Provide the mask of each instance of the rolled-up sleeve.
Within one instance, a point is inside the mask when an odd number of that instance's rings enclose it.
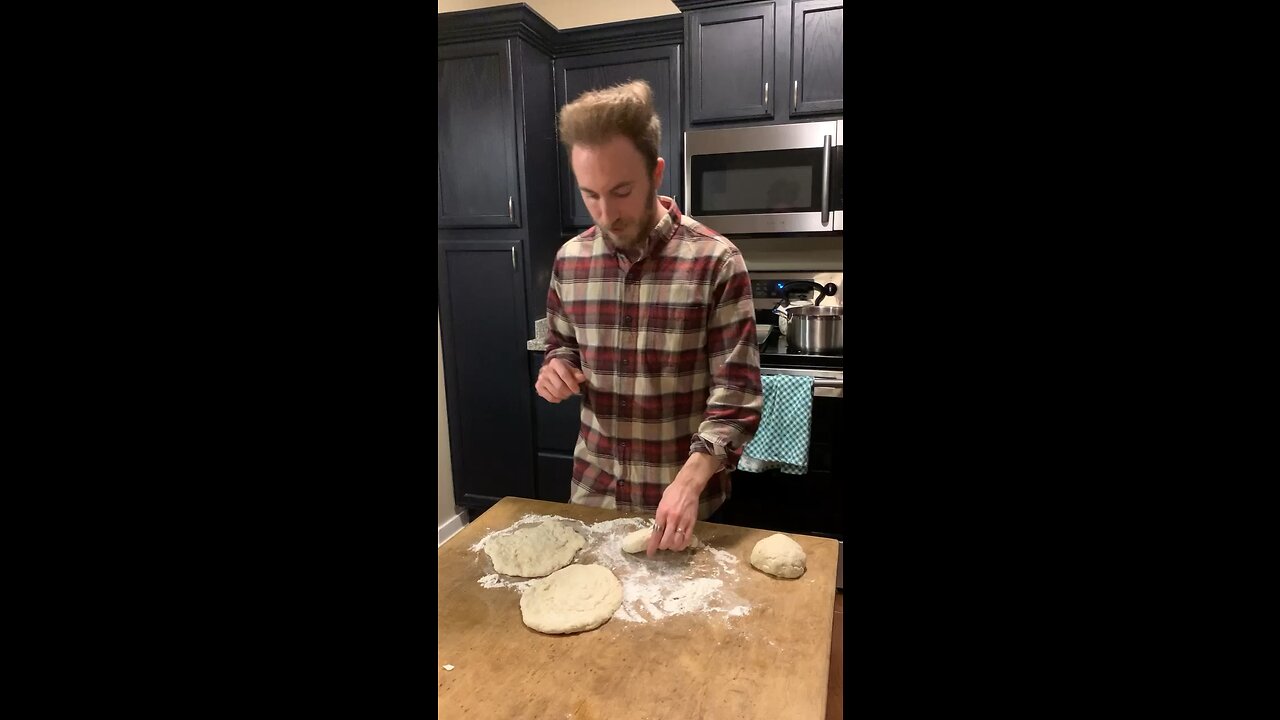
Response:
[[[763,404],[763,396],[750,281],[742,256],[735,251],[721,263],[718,269],[707,333],[707,348],[711,385],[705,416],[691,442],[690,451],[708,453],[722,458],[724,468],[736,469],[743,447],[755,434],[759,426]]]

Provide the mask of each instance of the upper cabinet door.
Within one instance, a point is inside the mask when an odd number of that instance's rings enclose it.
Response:
[[[775,6],[773,2],[760,2],[688,13],[687,31],[690,72],[689,114],[691,123],[759,118],[771,119],[778,94],[774,81],[775,39]]]
[[[786,90],[791,116],[817,114],[837,114],[843,112],[843,0],[794,0],[792,23],[791,84]]]
[[[497,40],[439,46],[437,74],[438,137],[438,227],[519,227],[521,216],[517,160],[517,142],[510,40]]]
[[[678,193],[682,177],[683,135],[680,107],[679,64],[679,47],[674,45],[632,50],[599,53],[565,58],[556,61],[557,110],[587,91],[603,88],[633,80],[646,80],[653,91],[655,107],[661,123],[661,142],[658,155],[666,161],[664,175],[658,194],[675,197],[679,204]],[[570,165],[567,147],[561,146],[563,160],[561,174],[562,217],[565,227],[581,230],[591,226],[594,222],[584,204]]]

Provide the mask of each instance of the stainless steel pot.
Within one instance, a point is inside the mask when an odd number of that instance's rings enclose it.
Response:
[[[843,352],[843,308],[828,306],[803,306],[789,309],[786,333],[788,345],[803,351],[820,354],[835,352]]]

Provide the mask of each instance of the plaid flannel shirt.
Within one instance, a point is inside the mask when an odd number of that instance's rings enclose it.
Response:
[[[549,333],[544,364],[556,358],[580,369],[587,376],[582,389],[581,427],[574,454],[571,499],[574,503],[652,513],[692,451],[721,456],[724,465],[709,481],[700,499],[699,517],[705,519],[730,496],[729,475],[759,425],[763,403],[750,280],[741,254],[730,241],[682,213],[671,197],[658,197],[667,213],[660,218],[639,258],[632,264],[593,228],[563,244],[554,261],[547,306]]]

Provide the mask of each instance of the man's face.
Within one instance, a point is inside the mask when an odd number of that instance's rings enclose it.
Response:
[[[634,249],[643,243],[656,222],[656,188],[660,185],[665,161],[659,157],[652,177],[648,174],[644,157],[630,140],[622,136],[615,136],[606,143],[595,146],[573,145],[570,160],[583,200],[595,223],[615,246],[622,249]]]

